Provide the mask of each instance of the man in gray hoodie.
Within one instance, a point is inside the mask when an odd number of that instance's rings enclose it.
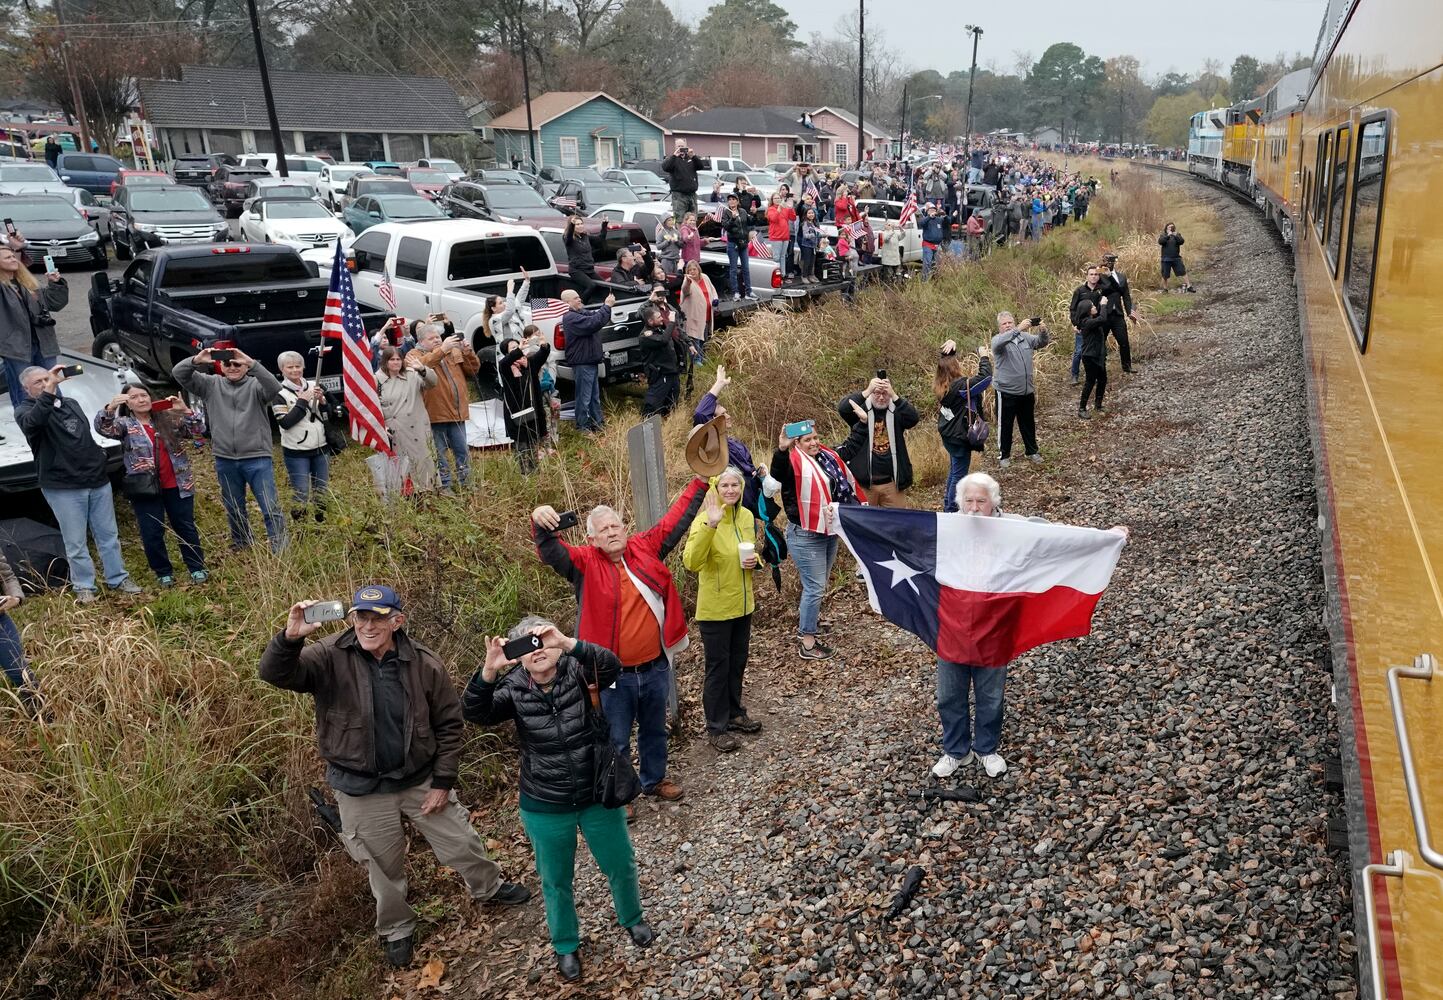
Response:
[[[1013,313],[1004,311],[997,316],[999,333],[992,338],[991,347],[993,358],[993,384],[998,394],[1000,465],[1005,468],[1010,465],[1012,430],[1014,419],[1022,435],[1026,456],[1031,462],[1040,464],[1042,460],[1036,441],[1035,424],[1035,389],[1033,353],[1050,343],[1050,334],[1040,322],[1030,319],[1017,326]],[[1035,325],[1039,332],[1028,333]]]
[[[281,550],[286,544],[285,521],[279,505],[273,462],[272,430],[268,410],[282,388],[274,375],[237,348],[222,364],[221,376],[201,369],[215,363],[209,347],[173,366],[173,377],[189,395],[204,402],[217,473],[234,549],[244,549],[251,544],[253,537],[246,506],[246,487],[250,488],[261,511],[273,553]]]

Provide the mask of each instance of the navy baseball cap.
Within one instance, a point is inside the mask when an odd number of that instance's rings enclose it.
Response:
[[[386,615],[400,612],[402,608],[400,600],[393,589],[384,585],[368,585],[360,589],[355,593],[350,613],[358,611],[368,611]]]

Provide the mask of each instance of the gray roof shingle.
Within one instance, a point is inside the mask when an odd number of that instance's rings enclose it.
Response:
[[[831,138],[831,134],[819,129],[808,129],[796,121],[800,114],[789,114],[778,108],[720,107],[694,113],[673,116],[664,123],[669,130],[678,135],[690,133],[710,133],[726,135],[804,136],[808,138]]]
[[[417,133],[463,133],[473,131],[456,91],[445,80],[432,77],[321,73],[272,70],[270,74],[280,126],[287,130]],[[269,128],[259,72],[253,67],[183,66],[181,80],[138,80],[144,112],[151,123],[159,127],[210,128]]]

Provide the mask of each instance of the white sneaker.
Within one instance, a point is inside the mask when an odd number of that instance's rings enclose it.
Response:
[[[1006,772],[1007,768],[1006,761],[999,755],[994,753],[981,757],[981,762],[989,778],[995,778],[999,777]]]
[[[1011,463],[1011,458],[1001,458],[1000,461],[1000,468],[1008,468]]]
[[[975,755],[971,750],[963,758],[957,758],[945,753],[939,759],[932,769],[933,775],[939,778],[947,778],[954,774],[958,769],[973,762]]]
[[[1028,460],[1035,464],[1043,464],[1043,458],[1040,453],[1034,453],[1027,456]]]

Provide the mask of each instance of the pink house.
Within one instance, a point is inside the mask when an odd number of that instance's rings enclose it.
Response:
[[[850,164],[858,160],[856,119],[848,112],[828,107],[812,110],[804,107],[767,106],[755,108],[726,107],[703,110],[689,109],[663,122],[669,133],[668,150],[677,138],[685,138],[693,149],[701,156],[740,158],[757,167],[779,160]],[[869,127],[865,133],[866,149],[876,149],[875,156],[888,156],[891,136]]]
[[[834,136],[828,147],[829,154],[823,160],[841,163],[854,163],[859,159],[857,147],[858,123],[854,114],[840,109],[824,107],[810,112],[812,123],[820,131]],[[864,127],[864,152],[871,151],[874,157],[880,159],[890,156],[891,136],[880,130],[875,123],[868,121]]]

